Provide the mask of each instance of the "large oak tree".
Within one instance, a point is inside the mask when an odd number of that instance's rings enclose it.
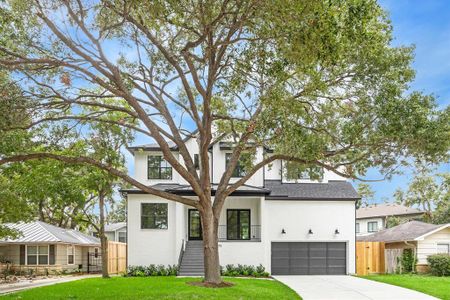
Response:
[[[105,162],[90,156],[75,157],[48,151],[1,154],[0,165],[23,160],[48,158],[73,163],[91,164],[121,178],[144,192],[198,208],[202,219],[205,261],[205,281],[213,285],[220,282],[217,229],[220,213],[226,198],[258,170],[278,159],[292,161],[304,168],[317,165],[349,178],[362,178],[369,167],[378,167],[383,174],[391,174],[404,158],[413,157],[435,162],[445,159],[449,145],[449,111],[438,110],[433,97],[407,90],[415,72],[410,67],[413,57],[412,48],[391,46],[392,28],[385,13],[374,0],[313,1],[202,0],[130,1],[121,0],[87,1],[80,0],[42,1],[9,0],[1,6],[0,35],[0,66],[13,70],[33,101],[33,119],[22,129],[69,120],[117,125],[128,128],[158,143],[165,158],[188,183],[198,197],[191,199],[146,186]],[[230,162],[222,177],[212,200],[210,169],[203,167],[198,174],[184,139],[193,135],[195,129],[201,166],[209,166],[208,148],[220,139],[230,139],[235,143]],[[273,150],[260,161],[247,160],[246,176],[230,184],[233,171],[243,153],[254,154],[258,146]],[[172,153],[169,141],[177,146],[182,162]],[[83,107],[96,107],[95,113],[84,113]]]

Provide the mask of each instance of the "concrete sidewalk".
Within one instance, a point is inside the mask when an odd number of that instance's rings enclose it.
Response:
[[[65,276],[57,277],[42,279],[28,280],[24,280],[19,282],[13,283],[0,284],[0,294],[5,294],[15,292],[32,288],[51,285],[61,283],[73,281],[83,279],[98,277],[102,275],[94,274],[96,275],[83,275],[73,276],[69,275]]]
[[[376,300],[436,300],[438,299],[422,293],[412,290],[388,284],[373,281],[355,277],[342,275],[343,276],[274,276],[274,278],[285,284],[294,290],[305,300],[369,300],[367,299]]]

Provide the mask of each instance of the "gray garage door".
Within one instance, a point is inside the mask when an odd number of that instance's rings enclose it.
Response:
[[[335,275],[346,274],[346,242],[272,242],[271,265],[271,270],[273,275]]]

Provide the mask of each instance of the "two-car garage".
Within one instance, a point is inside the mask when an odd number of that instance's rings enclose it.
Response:
[[[276,275],[343,275],[347,273],[346,266],[347,266],[346,255],[346,242],[271,242],[271,274]]]

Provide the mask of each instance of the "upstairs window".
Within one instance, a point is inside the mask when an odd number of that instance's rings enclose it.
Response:
[[[171,180],[172,178],[172,168],[170,165],[162,156],[158,155],[152,155],[148,156],[148,179],[162,179]]]
[[[245,161],[249,159],[250,159],[250,155],[248,153],[244,153],[240,156],[239,160],[236,165],[235,169],[233,170],[232,177],[237,178],[244,177],[246,174],[245,167]],[[226,167],[227,169],[230,162],[232,154],[233,153],[226,153]]]
[[[141,203],[141,229],[168,229],[168,203]]]
[[[378,222],[369,222],[367,223],[368,231],[369,232],[377,232],[378,230]]]
[[[360,233],[360,224],[358,223],[356,223],[356,233]]]
[[[295,162],[291,162],[287,161],[285,167],[286,180],[322,180],[324,171],[322,167],[314,165],[315,166],[307,166]]]
[[[196,170],[200,170],[200,165],[199,154],[194,154],[194,166]]]

